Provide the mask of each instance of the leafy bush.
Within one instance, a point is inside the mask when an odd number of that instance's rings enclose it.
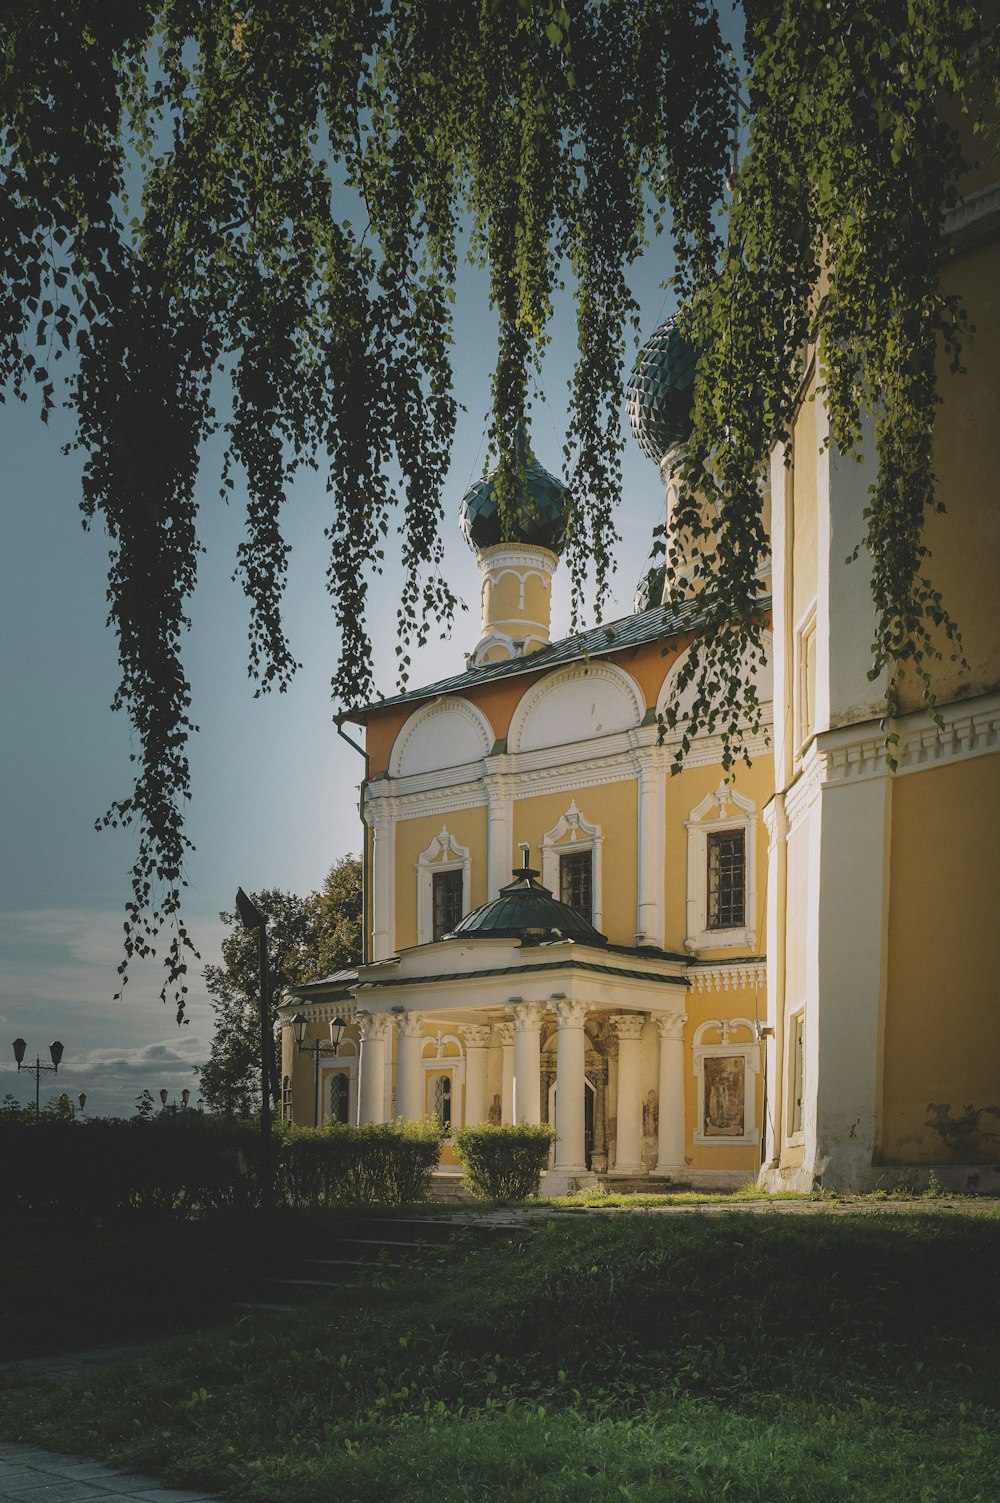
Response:
[[[416,1202],[426,1197],[430,1175],[438,1162],[440,1130],[432,1119],[359,1126],[331,1123],[317,1129],[282,1124],[276,1128],[277,1143],[277,1197],[294,1208],[340,1204],[399,1204]]]
[[[495,1125],[485,1124],[460,1130],[454,1134],[454,1141],[464,1169],[464,1182],[474,1195],[492,1200],[519,1200],[538,1195],[541,1172],[545,1168],[555,1131],[549,1124],[508,1124]]]

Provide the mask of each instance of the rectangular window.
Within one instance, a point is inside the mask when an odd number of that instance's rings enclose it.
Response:
[[[816,662],[816,621],[814,616],[802,627],[798,635],[798,700],[799,742],[800,746],[811,736],[815,728]]]
[[[345,1124],[349,1121],[349,1073],[341,1071],[333,1074],[330,1078],[330,1105],[329,1116],[334,1122]]]
[[[591,850],[561,855],[559,863],[560,900],[585,918],[592,921],[593,913],[593,863]]]
[[[433,873],[433,939],[437,941],[453,930],[463,916],[463,873],[461,869]]]
[[[735,830],[708,834],[708,881],[707,924],[708,930],[738,928],[745,926],[745,831]]]

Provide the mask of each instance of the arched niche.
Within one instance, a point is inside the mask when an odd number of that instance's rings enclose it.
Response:
[[[679,729],[689,714],[695,698],[695,684],[688,685],[674,702],[675,686],[688,659],[690,647],[675,660],[665,678],[657,700],[657,715],[663,715],[668,705],[676,702]],[[745,678],[756,677],[757,698],[761,705],[770,704],[773,699],[773,634],[769,631],[764,631],[762,638],[765,662],[757,666],[755,674],[752,674],[750,660],[746,660]]]
[[[637,727],[644,717],[644,702],[638,686],[628,674],[610,664],[592,663],[586,666],[578,664],[548,676],[531,687],[522,699],[512,719],[507,748],[512,752],[523,752],[587,741]]]
[[[494,741],[492,728],[486,718],[474,705],[464,699],[450,698],[424,705],[407,720],[397,737],[390,760],[390,776],[397,777],[430,772],[476,761],[489,754]]]

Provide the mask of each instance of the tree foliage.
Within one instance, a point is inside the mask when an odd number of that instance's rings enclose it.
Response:
[[[329,489],[329,584],[342,645],[333,690],[347,704],[371,694],[365,593],[390,537],[393,464],[402,476],[397,547],[402,563],[401,640],[423,640],[429,619],[451,612],[452,596],[439,574],[441,494],[457,410],[450,379],[451,301],[463,221],[472,221],[471,255],[487,266],[499,333],[490,436],[504,517],[518,501],[516,437],[529,405],[527,372],[545,345],[554,291],[568,271],[577,292],[579,358],[572,382],[567,457],[577,516],[570,554],[578,598],[585,573],[604,594],[619,477],[621,380],[631,302],[625,272],[669,211],[678,260],[677,286],[702,346],[689,493],[720,500],[719,522],[707,530],[693,500],[682,514],[711,568],[705,658],[692,657],[697,711],[738,746],[744,651],[760,640],[753,570],[764,549],[757,480],[762,459],[788,419],[794,359],[804,338],[819,339],[836,441],[854,444],[864,408],[875,405],[880,466],[868,533],[880,625],[875,661],[926,661],[926,623],[941,607],[921,576],[920,523],[933,494],[928,454],[935,399],[931,352],[941,344],[956,352],[959,311],[936,292],[940,220],[960,163],[954,137],[941,123],[941,103],[967,108],[996,84],[981,5],[922,0],[747,0],[747,147],[725,237],[719,220],[738,109],[737,73],[711,0],[376,0],[255,0],[240,12],[213,0],[20,0],[0,21],[3,188],[0,222],[0,373],[19,397],[36,391],[45,417],[57,399],[57,363],[63,356],[84,464],[84,515],[110,538],[109,621],[117,635],[122,676],[116,701],[137,731],[136,782],[105,819],[138,825],[139,844],[126,930],[126,956],[148,954],[161,928],[170,934],[166,988],[182,1012],[187,935],[180,917],[191,705],[180,649],[199,558],[194,485],[206,437],[225,429],[224,489],[246,495],[246,533],[236,565],[250,604],[250,668],[259,690],[284,689],[297,666],[280,617],[288,554],[280,519],[288,482],[303,465],[319,466]],[[838,259],[830,297],[813,298],[821,257]]]
[[[332,866],[320,891],[303,898],[271,888],[251,895],[253,902],[267,918],[269,959],[275,983],[271,999],[272,1027],[277,1030],[277,1005],[282,991],[359,963],[361,956],[361,862],[350,855]],[[229,1116],[250,1116],[260,1103],[259,956],[257,932],[244,928],[235,913],[221,913],[220,918],[231,930],[221,944],[223,965],[206,965],[204,973],[215,1017],[215,1029],[208,1061],[200,1070],[200,1089],[210,1108]]]

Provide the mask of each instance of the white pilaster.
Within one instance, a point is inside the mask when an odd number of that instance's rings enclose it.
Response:
[[[394,954],[395,801],[389,797],[373,797],[374,784],[369,790],[369,801],[366,805],[366,819],[372,831],[372,930],[371,959],[376,962]]]
[[[609,1021],[615,1029],[619,1040],[618,1061],[617,1126],[615,1174],[641,1174],[643,1170],[641,1152],[641,1035],[645,1017],[641,1014],[625,1014],[611,1017]]]
[[[545,1007],[543,1003],[530,1003],[520,1002],[513,1007],[514,1027],[513,1070],[513,1120],[533,1124],[540,1123],[540,1029]]]
[[[501,1119],[503,1123],[513,1122],[513,1103],[514,1099],[513,1086],[514,1077],[513,1052],[514,1026],[512,1022],[502,1022],[494,1026],[494,1036],[502,1048],[501,1101]]]
[[[685,1170],[685,1151],[686,1143],[684,1086],[685,1082],[683,1033],[687,1018],[684,1014],[660,1015],[655,1019],[660,1037],[658,1155],[654,1174],[675,1176]]]
[[[664,772],[656,747],[639,752],[638,771],[638,879],[636,928],[642,944],[662,947],[664,938]]]
[[[769,841],[766,908],[767,1018],[772,1034],[766,1041],[765,1067],[766,1099],[763,1110],[763,1131],[765,1135],[765,1170],[777,1167],[780,1156],[786,1104],[784,1084],[786,1064],[783,1043],[785,1034],[786,916],[787,890],[787,837],[788,829],[784,793],[777,793],[765,807],[763,815]]]
[[[555,1168],[562,1171],[584,1173],[586,1168],[584,1095],[585,1089],[585,1041],[584,1026],[587,1010],[585,1003],[561,998],[554,1003],[558,1025],[556,1079],[556,1123]]]
[[[423,1019],[420,1013],[412,1013],[398,1019],[398,1044],[396,1074],[396,1117],[405,1120],[414,1120],[424,1116],[423,1087],[421,1057],[423,1034]]]
[[[510,882],[513,858],[512,851],[512,798],[508,780],[503,774],[488,774],[484,780],[488,804],[488,901],[496,897],[501,887]]]
[[[358,1016],[357,1021],[361,1042],[361,1054],[359,1070],[358,1119],[360,1124],[381,1122],[385,1120],[385,1087],[386,1041],[390,1022],[388,1014],[381,1013],[368,1016]]]
[[[487,1066],[488,1062],[487,1051],[491,1034],[490,1025],[474,1025],[463,1028],[462,1032],[466,1050],[466,1070],[464,1126],[474,1126],[486,1122],[488,1115]]]

